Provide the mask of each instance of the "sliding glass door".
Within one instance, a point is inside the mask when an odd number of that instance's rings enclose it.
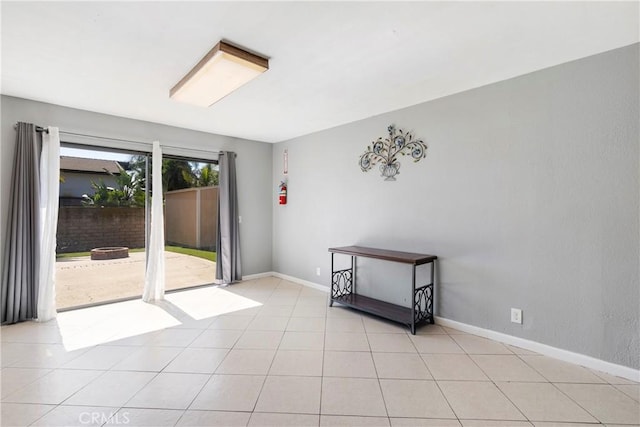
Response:
[[[59,310],[138,297],[142,295],[147,260],[145,251],[148,241],[151,183],[151,158],[149,154],[112,150],[94,147],[63,145],[61,152],[60,204],[57,239],[56,288],[57,292],[56,303]],[[164,156],[162,168],[162,192],[165,220],[165,286],[167,291],[215,283],[218,183],[218,165],[215,161]]]
[[[165,213],[165,260],[166,274],[165,285],[167,290],[172,290],[214,283],[215,274],[217,226],[218,176],[218,166],[215,162],[190,158],[168,157],[163,160],[163,185]]]
[[[145,184],[148,167],[148,156],[98,148],[73,148],[63,145],[61,149],[60,166],[60,204],[58,222],[56,257],[56,303],[58,310],[135,297],[141,295],[144,282],[147,223],[147,189]]]

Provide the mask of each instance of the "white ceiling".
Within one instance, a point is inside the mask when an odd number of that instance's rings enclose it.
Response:
[[[276,142],[343,124],[630,44],[639,42],[639,2],[234,2],[2,2],[2,93],[71,107],[254,140]],[[209,108],[192,107],[169,99],[169,90],[221,38],[270,57],[270,70]]]

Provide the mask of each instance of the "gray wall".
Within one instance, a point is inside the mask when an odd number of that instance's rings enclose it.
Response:
[[[7,205],[15,145],[15,132],[12,126],[18,121],[28,122],[44,126],[56,126],[63,130],[142,141],[160,140],[162,144],[202,150],[228,150],[237,152],[239,210],[243,220],[240,226],[243,266],[243,275],[259,273],[271,270],[272,210],[271,204],[272,154],[272,144],[258,142],[211,134],[135,120],[74,109],[2,95],[1,100],[0,160],[1,164],[0,177],[1,228],[4,234],[7,222]]]
[[[278,144],[273,151],[273,190],[282,175],[282,152],[287,147],[289,159],[289,205],[278,207],[274,189],[273,270],[325,285],[330,284],[328,247],[355,244],[439,255],[439,278],[436,315],[640,369],[639,320],[639,131],[638,44],[627,47]],[[404,157],[397,182],[384,182],[377,170],[361,173],[357,161],[369,143],[385,133],[389,123],[412,131],[428,143],[428,157],[415,165]],[[399,303],[407,303],[409,271],[394,264],[363,261],[359,276],[362,291]],[[524,325],[510,324],[510,307],[522,308]],[[321,266],[321,277],[316,276],[316,268]]]

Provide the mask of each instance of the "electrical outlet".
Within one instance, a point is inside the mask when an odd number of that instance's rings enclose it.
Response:
[[[319,276],[321,275],[321,272],[320,267],[317,267],[316,270],[316,275]]]
[[[520,309],[515,308],[511,308],[511,322],[519,324],[522,324],[522,310]]]

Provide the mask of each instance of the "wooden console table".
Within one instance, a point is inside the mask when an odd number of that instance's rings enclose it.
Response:
[[[402,252],[357,246],[328,248],[331,255],[331,292],[329,305],[332,306],[334,302],[398,322],[411,327],[411,333],[415,335],[416,325],[424,321],[434,322],[433,308],[434,288],[434,273],[437,256],[431,255]],[[356,294],[356,257],[365,257],[412,265],[412,298],[413,304],[409,307],[400,306],[362,295]],[[416,287],[416,266],[430,264],[430,283]],[[334,254],[342,254],[351,256],[351,267],[346,269],[334,270]]]

